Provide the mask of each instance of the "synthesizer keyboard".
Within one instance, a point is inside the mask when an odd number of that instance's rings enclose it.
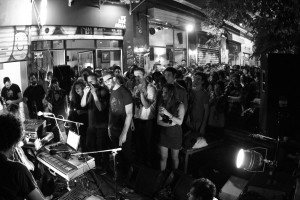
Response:
[[[68,159],[65,159],[58,155],[58,154],[54,155],[50,155],[47,151],[43,151],[45,152],[42,152],[37,155],[37,159],[43,164],[56,173],[68,181],[69,181],[94,168],[95,168],[95,163],[94,158],[88,156],[86,160],[80,160],[79,161],[78,156],[72,156]]]

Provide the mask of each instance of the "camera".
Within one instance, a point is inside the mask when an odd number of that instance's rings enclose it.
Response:
[[[163,114],[162,116],[161,114],[162,120],[163,122],[167,123],[172,124],[172,120],[170,120],[170,119],[167,115]]]

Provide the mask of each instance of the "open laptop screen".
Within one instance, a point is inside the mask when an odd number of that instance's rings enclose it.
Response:
[[[67,141],[68,146],[69,145],[77,151],[78,149],[80,139],[80,135],[76,134],[74,131],[69,130]]]

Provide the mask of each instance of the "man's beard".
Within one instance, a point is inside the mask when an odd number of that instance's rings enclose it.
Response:
[[[94,88],[99,88],[99,84],[92,84]]]

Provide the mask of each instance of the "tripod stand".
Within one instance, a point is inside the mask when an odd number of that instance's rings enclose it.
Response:
[[[115,199],[118,199],[117,188],[117,180],[116,163],[116,158],[117,152],[123,150],[120,148],[114,148],[116,149],[111,149],[99,151],[88,152],[80,153],[75,153],[70,155],[79,155],[81,158],[85,156],[82,155],[90,154],[103,153],[108,152],[112,152],[113,160],[114,176],[113,180],[114,178],[115,189],[114,187],[115,191]],[[101,194],[104,196],[103,192],[100,189]]]

